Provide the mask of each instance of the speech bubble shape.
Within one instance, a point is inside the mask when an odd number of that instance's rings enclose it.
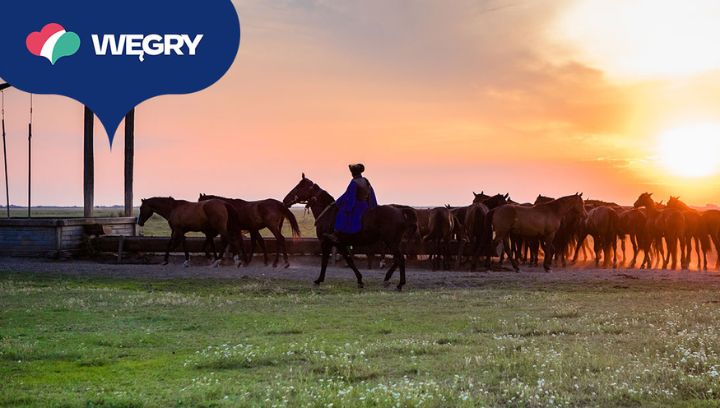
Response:
[[[103,1],[5,0],[3,8],[4,19],[0,25],[0,77],[19,89],[33,94],[55,94],[69,97],[89,107],[97,116],[105,128],[112,146],[113,137],[125,115],[142,102],[160,95],[194,93],[209,87],[225,75],[234,62],[240,43],[240,24],[238,14],[231,0],[205,0],[201,2],[185,2],[174,0],[109,0]]]

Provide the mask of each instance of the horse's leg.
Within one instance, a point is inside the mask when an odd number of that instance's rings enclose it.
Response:
[[[456,269],[460,269],[463,263],[464,253],[465,240],[459,237],[458,238],[458,252],[454,267]]]
[[[675,270],[677,261],[677,244],[676,240],[674,236],[669,235],[665,237],[666,244],[667,248],[667,252],[663,267],[663,269],[667,269],[667,266],[670,265],[670,261],[672,260],[672,270]]]
[[[278,265],[280,257],[280,253],[282,252],[284,258],[285,264],[285,268],[289,267],[288,257],[285,243],[285,239],[283,235],[279,226],[269,228],[276,240],[276,250],[275,259],[273,263],[274,269]]]
[[[578,238],[574,254],[571,263],[573,265],[577,262],[579,253],[582,248],[583,252],[584,252],[584,245],[587,235],[586,233],[583,233],[578,236]],[[586,254],[584,254],[585,260],[587,259]]]
[[[504,248],[508,258],[510,261],[512,266],[515,271],[515,272],[519,272],[519,266],[518,261],[514,256],[509,238],[506,238],[504,244]]]
[[[326,239],[321,240],[321,251],[322,255],[321,260],[321,269],[319,277],[314,282],[315,285],[320,285],[325,280],[326,272],[332,249],[333,245]]]
[[[621,239],[620,237],[621,244],[622,258],[621,265],[623,265],[623,267],[626,263],[626,236],[624,235],[622,235]]]
[[[390,285],[390,279],[391,279],[394,272],[398,267],[399,265],[399,260],[396,254],[393,257],[393,263],[386,273],[384,281],[384,286],[387,287]]]
[[[202,252],[205,252],[206,259],[211,259],[214,261],[216,257],[215,250],[213,250],[213,254],[211,255],[209,251],[210,247],[211,237],[210,239],[209,234],[206,234],[206,240],[205,240],[201,249]]]
[[[618,267],[617,258],[617,238],[614,234],[611,240],[611,242],[613,253],[613,261],[612,266],[614,270]],[[623,247],[625,238],[623,236]],[[623,258],[623,264],[623,266],[625,261]],[[624,258],[624,249],[623,251],[623,256]]]
[[[354,260],[352,256],[349,252],[346,246],[339,246],[338,250],[346,261],[349,267],[351,268],[355,275],[357,280],[357,285],[359,289],[365,288],[362,280],[362,276],[355,264]]]
[[[716,253],[717,255],[715,267],[716,270],[720,270],[720,233],[716,232],[713,234],[711,234],[711,239],[715,248]]]
[[[554,236],[546,237],[543,247],[543,250],[545,254],[543,265],[544,270],[547,272],[551,272],[551,262],[554,252],[554,246],[553,244]]]
[[[162,264],[163,265],[167,265],[169,262],[169,255],[170,251],[174,248],[176,239],[176,234],[173,232],[166,248],[166,252],[164,256],[164,260]]]
[[[600,239],[596,239],[596,237],[593,237],[593,248],[595,252],[595,268],[599,267],[600,262],[601,250],[601,243]]]
[[[183,233],[181,240],[182,246],[185,256],[185,261],[183,265],[185,267],[189,267],[190,265],[190,261],[189,263],[190,258],[186,243],[186,238]]]
[[[398,291],[402,291],[402,289],[406,283],[406,274],[405,261],[404,256],[401,251],[398,251],[397,254],[399,259],[400,279],[397,289]]]
[[[277,229],[272,232],[276,239],[277,245],[276,251],[277,250],[276,254],[275,265],[279,262],[280,251],[282,251],[283,259],[285,263],[284,268],[289,268],[290,264],[289,262],[286,244],[286,239],[282,234],[281,229]]]
[[[211,237],[212,234],[208,235],[206,235],[206,239],[205,244],[206,245],[210,246],[213,256],[213,260],[210,266],[213,267],[218,267],[220,263],[222,260],[222,256],[219,257],[217,253],[217,249],[214,242],[214,237]]]
[[[263,252],[264,266],[268,266],[269,261],[268,259],[268,255],[265,243],[263,238],[257,229],[256,231],[251,231],[251,246],[253,250],[256,242],[260,248]],[[252,260],[253,252],[250,257]]]
[[[635,234],[630,234],[630,241],[633,248],[633,257],[629,266],[630,268],[634,268],[636,264],[638,255],[639,248],[637,240],[637,235]]]

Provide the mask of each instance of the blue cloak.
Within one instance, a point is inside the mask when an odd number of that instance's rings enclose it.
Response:
[[[346,191],[336,202],[338,209],[335,225],[335,230],[342,233],[353,234],[360,232],[362,225],[362,219],[367,210],[378,206],[374,191],[370,185],[369,200],[365,201],[358,200],[357,195],[357,182],[351,181]]]

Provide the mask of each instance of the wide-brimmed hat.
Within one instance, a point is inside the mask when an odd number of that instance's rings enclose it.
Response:
[[[351,164],[350,163],[349,168],[352,173],[363,173],[365,170],[365,166],[361,163],[357,163],[355,164]]]

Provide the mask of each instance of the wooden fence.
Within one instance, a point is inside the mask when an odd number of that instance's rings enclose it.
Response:
[[[102,236],[91,239],[90,246],[93,251],[117,254],[120,261],[122,261],[123,256],[128,254],[149,253],[164,253],[169,241],[169,237],[133,237],[111,236]],[[315,256],[320,255],[321,250],[319,241],[315,238],[299,238],[293,239],[287,238],[286,243],[287,253],[292,256]],[[411,257],[428,255],[433,244],[410,241],[405,243],[405,253]],[[204,238],[191,237],[185,239],[189,253],[203,253]],[[365,247],[353,248],[353,253],[371,255],[381,254],[385,252],[382,244],[372,247]],[[264,238],[265,244],[268,252],[274,254],[278,243],[274,238]],[[455,254],[459,252],[458,242],[452,242],[450,248],[451,253]],[[181,253],[183,249],[179,246],[170,251],[172,253]],[[249,239],[245,239],[245,251],[249,250]],[[256,247],[254,254],[258,254],[259,248]]]

